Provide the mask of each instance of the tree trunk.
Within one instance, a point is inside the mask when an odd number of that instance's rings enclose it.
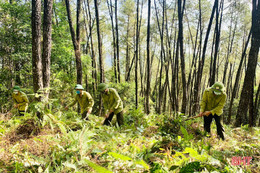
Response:
[[[143,83],[144,69],[143,71],[144,67],[144,61],[141,55],[141,44],[139,43],[138,44],[139,48],[138,49],[139,56],[138,54],[139,59],[139,63],[140,71],[139,69],[140,75],[140,96],[143,97],[144,95],[144,87]],[[144,1],[142,0],[140,13],[139,26],[138,30],[139,36],[139,42],[140,42],[140,36],[142,23],[143,7]]]
[[[125,81],[127,81],[127,78],[130,67],[130,62],[129,49],[129,45],[128,41],[129,35],[129,28],[130,22],[129,24],[130,21],[129,20],[130,16],[127,16],[127,28],[126,43],[126,64],[125,77]]]
[[[38,91],[38,90],[42,89],[43,85],[42,78],[42,68],[41,49],[41,1],[39,0],[32,0],[32,43],[32,67],[33,79],[33,83],[34,93],[37,93]]]
[[[141,44],[139,44],[139,65],[140,69],[139,67],[140,73],[140,96],[143,97],[144,95],[144,86],[143,82],[144,74],[144,61],[141,55]],[[140,34],[140,29],[139,32]]]
[[[204,65],[206,54],[207,47],[209,35],[210,34],[211,26],[213,21],[214,15],[218,1],[219,0],[215,0],[211,15],[208,26],[206,34],[203,48],[202,55],[201,59],[199,63],[198,70],[197,74],[196,81],[194,88],[194,107],[193,112],[196,113],[197,111],[199,99],[199,95],[200,91],[199,89],[201,86],[202,75],[203,71]]]
[[[151,0],[148,0],[148,16],[147,33],[147,78],[146,95],[146,102],[145,106],[146,114],[149,114],[150,112],[149,98],[150,94],[150,81],[151,83],[150,74],[151,71],[150,66],[150,22],[151,6]]]
[[[260,25],[260,1],[258,0],[253,0],[252,17],[252,32],[251,47],[250,49],[248,61],[247,68],[243,84],[243,88],[241,93],[239,105],[237,113],[236,118],[235,126],[238,127],[242,124],[246,124],[249,122],[246,122],[248,109],[249,107],[249,110],[253,110],[253,92],[254,82],[258,57],[259,50],[260,44],[260,29],[259,31]],[[255,118],[251,117],[251,120]],[[249,112],[252,113],[252,111]],[[253,116],[254,114],[251,115]]]
[[[159,83],[158,100],[158,105],[157,110],[158,114],[161,114],[161,109],[163,100],[163,88],[162,83],[164,64],[165,57],[164,44],[164,32],[165,24],[164,26],[165,16],[165,0],[163,0],[162,20],[162,24],[160,27],[160,20],[159,22],[158,12],[157,8],[156,1],[154,1],[156,14],[157,23],[160,36],[160,43],[161,47],[160,54],[160,61],[161,66],[160,71]]]
[[[53,0],[44,0],[44,10],[43,29],[43,46],[42,63],[43,67],[42,71],[43,77],[43,86],[45,89],[45,96],[48,101],[50,82],[50,72],[51,56],[52,34],[52,16]]]
[[[166,29],[166,50],[167,63],[166,74],[166,78],[168,87],[169,99],[168,103],[169,111],[170,115],[172,113],[172,109],[174,104],[174,97],[171,90],[172,89],[172,85],[170,88],[170,83],[169,74],[170,64],[172,67],[172,60],[173,62],[172,56],[173,48],[172,43],[173,29],[174,29],[173,25],[175,20],[176,4],[175,2],[175,6],[173,15],[171,25],[172,26],[168,27],[168,21],[167,16],[168,18],[167,9],[165,11],[166,23],[165,21]],[[170,28],[170,33],[169,31]],[[176,31],[175,32],[176,34]],[[175,34],[174,35],[175,37]]]
[[[222,83],[225,85],[226,81],[226,73],[228,66],[229,55],[232,51],[233,45],[234,40],[237,26],[237,19],[236,17],[234,29],[232,27],[233,21],[233,17],[232,19],[233,14],[232,13],[231,20],[231,24],[229,34],[229,40],[228,44],[227,53],[226,60],[224,68],[223,79]],[[233,34],[232,32],[233,30]],[[232,34],[232,38],[231,36]]]
[[[179,50],[179,44],[178,40],[177,40],[176,51],[175,57],[174,72],[174,85],[173,83],[174,87],[175,103],[175,111],[178,112],[179,110],[179,99],[178,101],[179,95],[178,85],[179,69],[179,52],[177,50]]]
[[[216,4],[216,15],[215,32],[216,36],[215,39],[216,37],[215,43],[214,56],[212,66],[212,73],[210,78],[211,78],[210,82],[210,86],[211,86],[215,83],[216,79],[215,80],[216,76],[216,67],[217,63],[216,65],[217,60],[218,52],[220,41],[220,37],[221,25],[222,21],[220,20],[222,19],[221,17],[219,22],[219,17],[218,2]],[[221,2],[222,6],[221,10],[223,10],[223,1]]]
[[[99,14],[98,5],[97,1],[99,0],[94,0],[95,6],[96,23],[97,27],[97,34],[98,44],[99,56],[99,60],[100,76],[100,83],[105,82],[104,75],[104,68],[102,54],[102,41],[100,33],[99,18]]]
[[[258,88],[255,99],[254,106],[255,110],[254,111],[254,116],[249,118],[250,122],[252,121],[253,122],[248,125],[252,126],[256,126],[257,117],[258,118],[260,118],[258,112],[259,112],[260,102],[260,83],[259,81]]]
[[[233,73],[231,72],[235,70],[233,70],[234,68],[234,64],[232,63],[230,63],[230,67],[229,72],[228,81],[226,87],[227,101],[230,94],[229,93],[232,87],[232,79]]]
[[[172,78],[171,84],[171,88],[172,102],[172,109],[174,113],[175,114],[178,110],[178,105],[176,88],[177,88],[176,80],[178,76],[177,72],[176,74],[177,69],[175,68],[178,66],[178,62],[176,56],[178,56],[174,54],[174,52],[176,49],[176,43],[178,48],[178,41],[176,41],[177,35],[177,28],[175,23],[175,28],[173,47],[173,51],[172,56],[173,54],[171,61]],[[175,7],[176,9],[176,4]]]
[[[210,67],[210,72],[208,81],[208,85],[210,86],[212,78],[213,64],[214,60],[213,60],[214,46],[215,48],[214,44],[215,46],[216,36],[216,32],[214,31],[213,39],[212,43],[211,47],[212,45],[211,49],[211,53],[210,58],[211,56]]]
[[[230,124],[231,121],[232,109],[234,98],[236,97],[238,90],[239,80],[240,82],[242,68],[244,59],[246,55],[246,51],[249,43],[252,32],[252,29],[251,29],[246,42],[245,47],[243,51],[239,66],[237,72],[235,80],[235,83],[232,91],[230,104],[229,106],[229,110],[227,123]]]
[[[14,64],[15,77],[15,84],[18,85],[22,85],[21,76],[19,72],[21,69],[21,63],[16,61],[12,63]]]
[[[158,110],[157,111],[158,104],[157,100],[156,102],[158,95],[157,90],[158,84],[157,86],[158,82],[158,80],[159,76],[158,78],[160,66],[160,60],[157,67],[156,76],[154,88],[152,94],[153,103],[154,101],[156,105],[155,106],[157,112]]]
[[[136,110],[138,107],[138,56],[139,40],[139,0],[137,0],[137,9],[136,24],[136,41],[135,56],[135,100]]]
[[[88,74],[86,74],[85,77],[85,90],[88,91],[89,91],[88,78]]]
[[[120,58],[119,53],[119,37],[118,26],[118,22],[117,11],[118,13],[117,6],[117,0],[115,0],[115,14],[116,28],[116,42],[117,56],[117,63],[118,77],[118,81],[120,84],[120,61],[119,56]]]
[[[104,83],[105,82],[104,73],[104,69],[102,53],[102,41],[100,33],[99,16],[98,4],[97,1],[99,0],[94,0],[95,10],[96,19],[97,33],[98,44],[99,56],[99,61],[100,77],[100,83]],[[99,115],[103,114],[102,113],[102,98],[100,94],[99,98],[100,102],[99,107]]]
[[[176,93],[176,76],[178,76],[175,72],[176,70],[175,65],[176,65],[175,51],[176,47],[177,29],[177,24],[175,21],[175,26],[171,28],[174,28],[174,35],[173,42],[173,46],[172,50],[169,50],[169,54],[171,55],[172,53],[172,56],[170,60],[171,66],[171,74],[171,92],[172,102],[171,109],[173,112],[173,114],[175,114],[177,110],[178,106],[177,98]],[[177,2],[176,0],[174,7],[175,11],[174,9],[173,17],[173,21],[175,20],[177,4]]]
[[[92,30],[93,26],[92,23],[92,19],[91,15],[90,8],[89,0],[87,0],[87,4],[89,17],[89,29],[90,39],[91,49],[92,65],[92,80],[93,94],[95,95],[96,88],[97,82],[97,76],[96,61],[95,53],[94,49],[93,40]]]
[[[179,31],[178,39],[180,51],[181,66],[182,82],[183,98],[182,103],[182,107],[181,112],[185,114],[187,105],[187,96],[186,79],[185,62],[184,52],[183,47],[183,16],[185,5],[185,0],[183,2],[183,6],[181,0],[178,0],[178,13]]]
[[[117,75],[118,77],[117,72],[117,59],[116,44],[116,40],[114,24],[113,9],[113,5],[111,0],[110,1],[109,3],[109,0],[107,0],[107,4],[109,11],[109,13],[111,21],[111,28],[113,41],[112,46],[113,44],[113,53],[114,59],[113,63],[114,69],[114,75],[115,75],[114,77],[116,84],[118,79]]]
[[[127,74],[127,76],[126,81],[130,81],[130,78],[131,70],[135,61],[135,55],[136,57],[135,53],[134,56],[131,62],[129,70]]]
[[[77,82],[78,84],[82,84],[82,66],[81,61],[80,44],[80,22],[81,4],[81,0],[77,0],[77,11],[76,24],[77,26],[76,31],[76,35],[75,33],[72,22],[71,13],[70,7],[69,0],[65,0],[67,12],[68,21],[69,23],[72,40],[73,43],[76,60],[77,76]]]
[[[87,21],[89,24],[89,19],[87,13],[86,5],[85,0],[83,2],[85,6],[84,8],[84,6],[82,7],[83,11],[83,18],[85,31],[86,37],[86,43],[83,48],[83,53],[84,51],[86,55],[88,55],[90,51],[90,42],[89,44],[90,40],[90,34],[88,33],[89,31],[88,32]]]

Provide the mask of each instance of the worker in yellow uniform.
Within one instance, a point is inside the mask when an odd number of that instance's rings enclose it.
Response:
[[[223,131],[224,131],[223,127],[220,122],[220,117],[223,113],[223,108],[226,102],[226,94],[224,91],[224,86],[222,83],[218,82],[211,86],[213,87],[208,88],[204,91],[202,100],[200,104],[200,115],[203,116],[204,116],[204,130],[209,133],[210,133],[210,128],[213,117],[214,118],[216,123],[217,131],[218,136],[223,140],[224,140],[224,136]]]
[[[101,83],[98,86],[98,91],[102,93],[103,107],[104,105],[106,119],[105,120],[103,125],[110,125],[113,117],[115,114],[117,117],[117,121],[119,126],[123,125],[123,103],[119,95],[116,90],[117,89],[112,88],[108,88],[107,84]]]
[[[20,87],[18,86],[14,86],[12,96],[14,103],[14,108],[17,108],[19,112],[20,117],[21,116],[24,116],[24,114],[26,111],[27,110],[29,101],[26,94],[23,92],[22,92]]]
[[[76,96],[74,101],[72,103],[65,107],[66,110],[70,107],[74,105],[78,102],[80,106],[81,110],[82,119],[87,120],[89,120],[88,117],[89,114],[91,114],[93,105],[94,105],[94,101],[92,97],[88,92],[82,90],[84,89],[81,84],[77,84],[75,88],[76,92]]]

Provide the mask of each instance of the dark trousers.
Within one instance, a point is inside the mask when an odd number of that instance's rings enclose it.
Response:
[[[82,115],[82,119],[89,120],[88,115],[87,117],[88,111],[84,111],[81,115]]]
[[[117,121],[119,126],[123,125],[123,111],[119,112],[117,115],[116,113],[117,119]],[[103,124],[104,125],[110,125],[113,117],[114,116],[114,112],[110,113],[112,114],[109,114],[108,118],[106,118]]]
[[[204,130],[209,133],[210,133],[210,128],[213,117],[214,118],[216,123],[217,131],[218,136],[222,138],[223,141],[224,139],[224,133],[223,135],[224,130],[223,127],[220,122],[220,116],[219,116],[215,114],[214,117],[211,113],[209,116],[204,116]]]
[[[20,111],[19,109],[19,116],[24,116],[25,112],[26,111]]]

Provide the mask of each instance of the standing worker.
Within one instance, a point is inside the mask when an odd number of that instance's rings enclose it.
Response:
[[[89,120],[88,117],[89,114],[91,114],[93,105],[94,105],[94,101],[92,97],[88,92],[82,90],[84,89],[81,84],[77,84],[75,87],[76,92],[76,96],[74,101],[72,103],[65,107],[66,110],[70,107],[74,105],[78,102],[80,106],[81,110],[82,119],[87,120]]]
[[[226,100],[226,94],[224,91],[224,86],[222,83],[218,82],[211,86],[213,87],[208,88],[204,91],[202,100],[200,104],[200,108],[201,108],[200,112],[200,116],[204,116],[204,130],[209,133],[210,133],[210,128],[213,117],[214,118],[216,123],[217,131],[218,136],[223,140],[224,140],[224,136],[223,131],[224,131],[223,127],[220,122],[220,116],[223,112],[223,108],[225,104]]]
[[[23,92],[22,92],[20,87],[18,86],[14,86],[12,96],[14,103],[14,108],[17,108],[19,112],[20,117],[21,116],[24,116],[24,114],[26,111],[27,110],[29,101],[26,94]]]
[[[110,125],[111,122],[114,115],[118,116],[117,117],[117,121],[119,126],[123,125],[123,103],[120,97],[117,92],[114,88],[108,88],[107,84],[101,83],[98,85],[98,91],[102,93],[102,97],[104,109],[105,109],[105,116],[106,118],[103,125]]]

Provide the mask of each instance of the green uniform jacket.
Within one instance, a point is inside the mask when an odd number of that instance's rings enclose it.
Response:
[[[123,103],[120,97],[117,92],[114,88],[109,88],[107,93],[103,94],[102,93],[103,104],[105,109],[105,113],[107,113],[107,111],[112,110],[114,111],[114,114],[117,114],[123,110]]]
[[[208,88],[204,91],[202,100],[200,104],[201,109],[200,112],[210,111],[213,114],[211,115],[217,114],[219,117],[223,112],[223,108],[225,104],[226,100],[226,96],[227,97],[225,92],[221,92],[223,93],[220,95],[215,95],[211,89],[212,88]]]
[[[25,111],[27,110],[29,101],[25,93],[20,91],[18,94],[14,94],[13,92],[12,97],[13,99],[15,104],[19,104],[18,109],[20,111]]]
[[[82,91],[82,96],[81,98],[79,94],[76,95],[74,102],[69,105],[68,107],[75,105],[78,102],[80,105],[81,109],[81,113],[86,112],[84,111],[89,111],[89,109],[93,107],[94,103],[94,101],[92,97],[88,92],[84,91]]]

